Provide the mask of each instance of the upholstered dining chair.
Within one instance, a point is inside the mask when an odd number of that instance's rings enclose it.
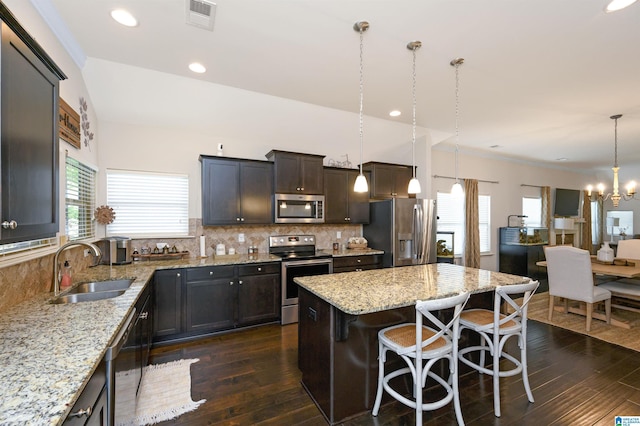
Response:
[[[501,417],[499,378],[513,376],[522,373],[523,384],[529,401],[534,402],[533,395],[529,385],[527,367],[527,332],[527,318],[528,304],[539,285],[539,281],[530,281],[529,283],[503,286],[498,286],[495,291],[494,304],[493,310],[483,309],[471,309],[463,311],[460,318],[459,334],[468,329],[478,334],[481,338],[480,344],[459,349],[459,360],[483,374],[491,375],[493,379],[494,413],[496,417]],[[519,359],[507,352],[505,347],[508,339],[513,336],[517,336],[520,355]],[[492,367],[488,369],[485,365],[487,352],[492,358]],[[502,314],[503,302],[508,311],[513,311],[509,314]],[[464,356],[471,353],[479,354],[479,357]],[[511,364],[503,364],[501,369],[502,359]],[[504,367],[513,367],[508,370]]]
[[[379,369],[377,393],[372,413],[376,417],[379,411],[384,391],[400,402],[416,410],[416,425],[422,425],[422,412],[435,410],[446,405],[453,400],[458,425],[464,425],[459,399],[457,354],[458,350],[458,331],[460,315],[469,297],[469,293],[463,293],[452,297],[416,302],[416,322],[390,326],[379,331]],[[444,397],[436,401],[423,402],[423,391],[426,386],[428,377],[446,392]],[[412,379],[412,395],[404,395],[392,387],[390,382],[394,377],[410,374]],[[385,374],[384,369],[388,350],[394,352],[404,360],[407,366]],[[435,363],[444,359],[448,360],[449,377],[443,378],[431,370]],[[438,311],[453,308],[452,319],[445,324],[437,317]]]
[[[549,309],[548,318],[551,322],[555,304],[555,297],[564,298],[565,313],[567,313],[569,301],[585,302],[586,306],[586,331],[590,331],[594,304],[601,302],[605,303],[606,322],[610,324],[611,310],[611,292],[594,284],[591,266],[591,257],[588,251],[569,246],[545,246],[544,251],[546,259],[549,290]]]
[[[617,258],[628,259],[633,259],[640,260],[640,239],[630,239],[628,240],[622,240],[618,241],[616,256]]]

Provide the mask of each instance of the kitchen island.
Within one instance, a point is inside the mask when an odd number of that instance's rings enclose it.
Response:
[[[528,282],[530,278],[449,264],[439,263],[422,265],[296,278],[296,282],[300,285],[299,300],[300,311],[298,360],[303,385],[330,424],[335,424],[372,408],[376,394],[378,369],[377,358],[378,352],[377,331],[391,325],[415,320],[415,300],[430,300],[466,292],[473,293],[468,306],[491,305],[493,291],[496,286],[518,284]]]

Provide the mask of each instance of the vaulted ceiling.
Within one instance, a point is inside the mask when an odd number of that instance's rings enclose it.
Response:
[[[613,162],[614,123],[609,117],[614,114],[624,114],[618,125],[618,153],[620,166],[640,165],[640,53],[640,3],[614,13],[604,13],[605,0],[216,0],[214,30],[209,31],[185,24],[186,0],[32,0],[33,4],[52,5],[87,58],[95,58],[355,113],[359,112],[359,34],[352,28],[356,21],[367,20],[371,27],[364,35],[365,115],[407,123],[411,123],[411,52],[405,47],[409,41],[420,40],[423,46],[416,52],[417,78],[417,124],[444,136],[443,145],[455,142],[455,72],[449,61],[460,56],[466,60],[460,69],[460,146],[493,154],[555,164],[571,168],[610,168]],[[110,18],[111,9],[126,8],[138,18],[140,24],[134,28],[122,27]],[[100,103],[100,114],[106,114],[136,100],[115,99]],[[195,60],[208,67],[205,74],[193,74],[186,66]],[[387,114],[397,108],[403,115],[394,119]]]

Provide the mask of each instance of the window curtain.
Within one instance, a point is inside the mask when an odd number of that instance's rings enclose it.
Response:
[[[548,186],[541,186],[541,205],[542,215],[541,220],[542,226],[550,230],[551,228],[551,196],[550,198],[551,188]]]
[[[465,257],[465,266],[476,268],[480,268],[480,249],[479,218],[478,183],[477,179],[464,179],[465,193],[465,243],[464,253]]]
[[[584,222],[581,227],[581,248],[588,251],[592,254],[593,247],[592,243],[591,212],[591,207],[590,196],[588,195],[588,191],[584,190],[583,193],[583,215]]]

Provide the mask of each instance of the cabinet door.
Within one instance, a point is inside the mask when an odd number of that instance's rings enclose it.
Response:
[[[1,96],[1,190],[1,213],[0,222],[15,222],[18,226],[13,229],[0,228],[0,242],[6,243],[51,237],[59,230],[58,199],[58,79],[17,36],[6,24],[2,23],[0,92]]]
[[[325,189],[324,193],[325,197],[325,223],[336,223],[343,224],[348,222],[349,212],[348,208],[349,204],[349,191],[353,191],[353,182],[351,188],[348,188],[348,179],[346,170],[328,169],[324,169],[325,179],[324,185]]]
[[[299,157],[301,178],[300,181],[301,188],[298,192],[306,194],[323,194],[324,186],[323,162],[322,157],[302,155]]]
[[[299,157],[297,154],[283,152],[275,153],[274,161],[275,167],[274,171],[275,185],[275,193],[299,193],[301,187]]]
[[[187,268],[185,303],[185,331],[192,334],[197,334],[226,329],[233,328],[235,316],[235,307],[237,303],[237,286],[234,266],[220,266],[216,267]]]
[[[240,162],[240,183],[241,205],[241,222],[247,224],[269,224],[273,223],[272,197],[273,193],[273,164],[265,162]]]
[[[394,171],[394,197],[408,198],[408,185],[413,175],[411,167],[398,166]]]
[[[347,189],[348,193],[348,212],[349,222],[353,224],[368,224],[370,219],[369,193],[358,193],[353,190],[356,179],[360,172],[350,170],[348,173]],[[367,180],[370,182],[370,176],[367,176]]]
[[[182,332],[182,287],[184,271],[181,268],[176,270],[166,270],[156,271],[154,275],[154,310],[155,314],[153,319],[154,327],[154,338],[178,334]]]
[[[239,308],[238,323],[241,325],[271,321],[275,321],[279,319],[280,309],[280,274],[264,274],[266,275],[248,276],[239,277],[238,286],[238,310]]]
[[[202,217],[203,225],[211,225],[232,224],[239,223],[241,218],[240,213],[240,195],[239,172],[239,165],[236,161],[222,160],[218,160],[207,158],[202,158]]]

